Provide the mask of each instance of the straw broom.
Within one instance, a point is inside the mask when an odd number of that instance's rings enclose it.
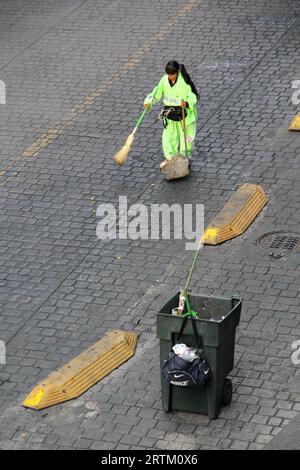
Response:
[[[147,109],[145,109],[141,115],[132,133],[128,136],[124,145],[114,156],[113,158],[116,164],[121,165],[123,165],[127,159],[128,156],[132,145],[134,140],[134,136],[144,117],[147,111]]]

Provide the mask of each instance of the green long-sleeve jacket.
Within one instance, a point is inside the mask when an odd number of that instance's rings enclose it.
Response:
[[[197,99],[196,95],[192,91],[191,86],[187,84],[181,74],[180,72],[176,82],[172,87],[170,84],[167,75],[164,75],[158,84],[146,98],[143,104],[154,104],[159,101],[163,98],[163,104],[169,106],[171,105],[176,106],[180,106],[182,100],[188,102],[186,122],[187,125],[196,121],[197,117],[197,111],[196,107]]]

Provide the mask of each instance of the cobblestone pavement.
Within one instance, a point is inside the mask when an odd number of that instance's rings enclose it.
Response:
[[[0,219],[0,299],[1,311],[0,338],[7,344],[7,365],[0,365],[0,449],[261,449],[300,412],[299,366],[292,364],[292,342],[300,338],[299,271],[296,253],[276,259],[256,244],[257,237],[271,230],[299,231],[299,133],[286,130],[298,108],[291,102],[293,80],[300,79],[300,6],[298,0],[180,0],[168,1],[90,0],[40,1],[2,0],[0,4],[0,77],[7,85],[7,105],[0,105]],[[271,200],[245,234],[220,246],[203,248],[192,282],[193,291],[208,294],[240,293],[244,299],[236,346],[233,401],[215,421],[200,415],[163,411],[161,404],[156,312],[163,299],[184,284],[193,254],[184,250],[184,241],[117,240],[99,241],[96,237],[96,207],[103,202],[117,203],[119,195],[127,195],[130,203],[204,203],[207,223],[242,182],[260,183]],[[197,143],[191,175],[187,180],[169,183],[159,177],[161,127],[155,110],[145,118],[127,164],[117,169],[111,157],[122,144],[142,107],[143,98],[162,75],[165,62],[173,57],[185,63],[201,94]],[[133,329],[141,333],[135,356],[78,399],[39,412],[22,408],[21,402],[38,381],[96,341],[112,328]]]

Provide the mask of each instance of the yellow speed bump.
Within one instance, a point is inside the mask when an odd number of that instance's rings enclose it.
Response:
[[[300,131],[300,111],[295,117],[291,123],[289,127],[289,130]]]
[[[108,333],[99,341],[64,366],[58,370],[50,374],[48,378],[34,388],[24,401],[22,406],[35,409],[41,409],[78,397],[96,383],[134,355],[138,337],[137,333],[115,330]]]
[[[239,235],[245,231],[268,201],[268,198],[263,189],[259,186],[254,184],[246,183],[239,187],[235,194],[228,200],[225,206],[211,222],[204,233],[204,244],[216,245]]]

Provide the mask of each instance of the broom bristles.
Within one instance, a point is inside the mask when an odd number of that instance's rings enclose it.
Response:
[[[113,158],[116,164],[117,163],[119,165],[123,165],[127,159],[132,144],[134,139],[134,135],[132,134],[130,134],[127,138],[125,143],[123,147],[115,154]]]

